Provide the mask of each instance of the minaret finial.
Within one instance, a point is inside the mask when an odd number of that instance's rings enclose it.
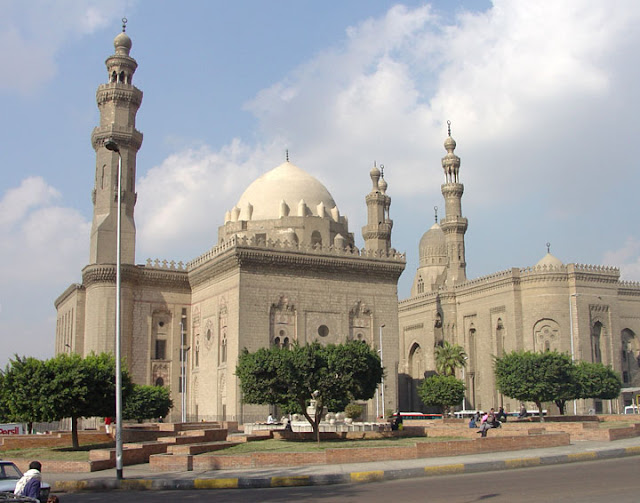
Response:
[[[126,32],[126,25],[128,21],[126,17],[123,17],[122,20],[122,32]]]
[[[289,151],[290,150],[286,149],[286,162],[289,162]]]
[[[380,165],[381,178],[384,179],[384,166],[385,165],[381,164]]]
[[[451,121],[449,120],[447,120],[448,132],[448,136],[451,137]]]
[[[546,244],[547,249],[547,253],[550,253],[550,247],[551,245],[548,241]]]
[[[438,206],[434,206],[435,219],[435,223],[439,222],[438,221]]]

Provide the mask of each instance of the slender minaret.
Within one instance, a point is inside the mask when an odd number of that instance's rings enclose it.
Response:
[[[125,32],[127,19],[123,19],[123,31],[114,38],[115,54],[107,58],[105,63],[108,71],[108,83],[99,86],[96,97],[100,115],[100,125],[93,130],[91,141],[96,154],[96,165],[95,184],[92,195],[94,209],[90,245],[90,264],[114,264],[116,260],[117,198],[118,153],[107,149],[103,146],[107,140],[114,140],[122,157],[122,186],[121,259],[123,264],[135,264],[135,233],[134,210],[136,199],[135,187],[136,169],[136,155],[142,143],[142,134],[135,129],[135,119],[142,100],[142,92],[132,85],[133,76],[138,64],[129,54],[132,44],[131,40]]]
[[[108,82],[99,86],[97,92],[97,102],[100,113],[100,125],[93,130],[91,139],[96,155],[96,169],[95,184],[92,196],[94,208],[90,242],[90,262],[83,270],[83,285],[86,289],[84,331],[84,354],[115,351],[117,270],[116,269],[118,200],[117,195],[119,153],[121,157],[121,203],[122,207],[121,230],[121,319],[122,355],[131,362],[133,323],[133,295],[135,279],[135,225],[134,221],[136,162],[136,156],[142,142],[142,134],[135,129],[135,119],[142,100],[142,92],[131,84],[138,63],[128,55],[133,42],[125,32],[126,19],[123,19],[123,31],[114,38],[115,54],[107,58]],[[118,150],[110,150],[105,147],[105,142],[110,142],[110,147]]]
[[[393,222],[389,217],[389,211],[391,199],[386,193],[388,185],[384,179],[383,164],[379,170],[374,163],[374,168],[370,171],[370,175],[373,185],[372,190],[366,197],[367,211],[368,209],[367,225],[363,226],[362,233],[365,243],[365,250],[388,252],[391,247],[391,233]]]
[[[447,283],[456,284],[466,280],[466,266],[464,237],[468,224],[467,218],[462,217],[461,200],[464,190],[463,184],[459,183],[459,176],[460,158],[454,154],[456,143],[451,136],[450,120],[448,123],[448,136],[444,143],[447,153],[442,159],[442,164],[445,174],[445,183],[440,187],[445,201],[445,217],[440,222],[440,226],[445,235],[448,259]]]

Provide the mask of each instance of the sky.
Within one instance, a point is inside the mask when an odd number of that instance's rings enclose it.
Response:
[[[16,354],[46,358],[54,356],[55,300],[68,286],[81,281],[81,269],[88,263],[95,157],[89,138],[99,119],[94,92],[107,78],[104,60],[114,52],[113,43],[125,16],[138,66],[133,83],[145,93],[136,124],[145,137],[137,159],[137,264],[154,258],[188,262],[217,244],[217,228],[252,180],[283,162],[288,148],[291,162],[318,178],[331,193],[361,247],[372,163],[384,164],[393,221],[392,246],[407,255],[407,267],[399,282],[399,298],[407,298],[417,265],[419,240],[434,222],[434,206],[444,207],[440,190],[448,120],[461,158],[460,181],[464,184],[463,215],[470,220],[466,238],[467,276],[474,278],[511,268],[533,266],[548,250],[564,262],[619,267],[622,280],[640,281],[640,230],[637,199],[640,186],[640,102],[639,91],[640,3],[635,0],[449,0],[392,2],[380,0],[317,2],[302,0],[173,1],[167,0],[0,0],[0,68],[0,232],[0,369]]]

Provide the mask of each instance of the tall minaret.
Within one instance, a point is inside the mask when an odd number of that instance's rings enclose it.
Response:
[[[373,185],[372,190],[366,197],[367,211],[368,209],[367,225],[363,226],[362,233],[365,243],[365,250],[389,252],[391,246],[391,233],[393,222],[389,217],[389,211],[391,199],[386,193],[388,185],[384,179],[383,164],[379,170],[374,163],[374,168],[370,171],[370,175]]]
[[[460,164],[460,158],[454,154],[456,143],[451,136],[450,120],[448,123],[448,136],[444,143],[447,153],[442,159],[442,164],[445,174],[445,183],[440,187],[445,201],[445,217],[440,221],[440,226],[445,235],[448,259],[447,283],[456,284],[466,280],[466,266],[464,237],[468,224],[467,218],[462,217],[461,200],[464,190],[463,184],[459,183],[458,175]]]
[[[91,141],[96,154],[96,166],[95,183],[92,196],[94,206],[90,245],[90,264],[114,264],[116,260],[117,196],[118,152],[107,150],[104,145],[107,140],[113,140],[117,144],[122,160],[122,182],[121,260],[123,264],[135,264],[135,233],[134,210],[136,199],[135,187],[136,169],[136,155],[142,143],[142,135],[135,127],[136,114],[142,101],[142,92],[132,85],[133,76],[138,64],[129,54],[132,44],[130,37],[125,33],[126,19],[123,19],[123,31],[114,38],[115,54],[107,58],[105,63],[108,71],[108,83],[99,86],[96,97],[100,115],[100,125],[93,130]]]
[[[83,350],[85,355],[91,352],[114,352],[116,327],[115,315],[116,307],[117,272],[116,268],[118,200],[117,196],[119,151],[121,158],[122,167],[121,182],[121,270],[122,274],[121,295],[121,329],[123,357],[131,361],[133,322],[133,303],[135,259],[135,225],[134,221],[136,161],[136,156],[142,142],[142,134],[135,129],[135,120],[142,98],[142,92],[131,84],[138,63],[128,55],[133,42],[124,31],[127,20],[123,19],[123,31],[114,38],[115,54],[107,58],[108,82],[99,86],[97,92],[97,102],[100,113],[100,124],[93,131],[91,140],[96,154],[95,186],[92,193],[94,206],[90,243],[90,262],[83,270],[83,285],[86,289]],[[107,149],[104,144],[108,141],[117,151]]]

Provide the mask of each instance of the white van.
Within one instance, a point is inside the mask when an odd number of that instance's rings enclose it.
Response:
[[[625,406],[624,410],[624,414],[638,414],[639,412],[638,406],[636,405],[632,405],[628,406]]]

